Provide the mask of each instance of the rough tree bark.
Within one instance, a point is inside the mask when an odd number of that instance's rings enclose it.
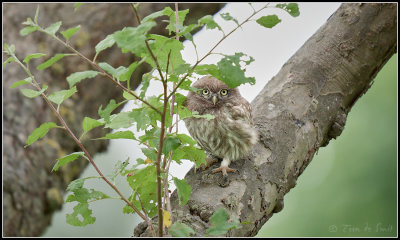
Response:
[[[242,228],[230,230],[225,236],[255,236],[263,225],[273,214],[282,210],[284,197],[296,184],[297,179],[307,166],[320,146],[326,146],[330,139],[338,137],[343,130],[348,113],[354,104],[370,87],[375,76],[391,56],[395,53],[397,45],[397,4],[343,4],[327,21],[289,60],[275,77],[271,79],[252,103],[254,118],[260,137],[260,142],[256,146],[251,157],[233,162],[230,167],[241,170],[236,173],[231,173],[226,179],[220,174],[211,174],[211,170],[217,165],[196,173],[192,170],[184,177],[193,189],[189,203],[181,208],[175,191],[172,195],[173,220],[185,223],[192,227],[198,236],[203,236],[209,225],[209,218],[217,208],[223,207],[234,217],[251,223],[242,225]],[[135,228],[135,236],[149,236],[145,222]]]
[[[59,123],[46,104],[41,98],[29,99],[23,96],[18,90],[8,88],[16,81],[27,77],[17,64],[8,64],[3,72],[4,102],[3,165],[3,236],[39,236],[50,223],[52,213],[61,207],[67,184],[81,173],[87,164],[84,160],[75,161],[56,173],[50,172],[57,158],[79,150],[76,145],[64,131],[52,129],[46,137],[26,149],[23,148],[28,135],[42,123],[52,121]],[[16,56],[22,59],[28,54],[40,52],[46,53],[49,57],[61,52],[68,52],[68,50],[44,34],[36,32],[24,37],[19,36],[19,32],[23,27],[22,23],[29,17],[33,19],[37,5],[40,5],[39,24],[44,27],[61,20],[62,30],[81,24],[81,30],[71,40],[73,46],[92,60],[95,53],[94,46],[108,35],[127,26],[137,26],[136,19],[129,4],[83,4],[74,14],[74,5],[58,3],[50,4],[23,4],[5,3],[3,7],[3,42],[16,45]],[[60,110],[73,131],[78,135],[81,131],[81,121],[86,116],[97,118],[97,111],[101,103],[104,107],[110,98],[121,99],[120,90],[105,78],[97,77],[78,84],[78,94],[65,102]],[[36,66],[44,60],[32,60],[30,68],[39,81],[48,85],[51,92],[68,88],[66,77],[72,73],[92,69],[89,65],[77,57],[66,57],[48,69],[36,72]],[[202,16],[217,13],[225,4],[189,4],[179,4],[182,9],[191,9],[186,20],[192,23]],[[111,66],[128,65],[135,59],[129,54],[121,54],[121,50],[114,46],[100,54],[98,62],[108,62]],[[168,5],[174,9],[174,4],[144,4],[140,6],[139,14],[143,17]],[[93,154],[106,149],[107,141],[91,141],[87,146],[89,152]],[[131,86],[136,86],[140,83],[142,74],[149,71],[148,65],[135,71],[131,79]],[[159,18],[159,23],[151,33],[166,34],[165,25]],[[101,130],[94,130],[93,135],[99,136]]]

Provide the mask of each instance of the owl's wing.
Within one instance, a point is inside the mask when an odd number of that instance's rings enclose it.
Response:
[[[232,106],[231,110],[231,115],[234,121],[235,120],[239,120],[253,124],[252,111],[252,110],[251,106],[247,100],[243,99],[240,99],[243,101],[240,101],[236,104]]]

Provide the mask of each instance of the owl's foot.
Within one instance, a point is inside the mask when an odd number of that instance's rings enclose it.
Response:
[[[206,164],[202,164],[201,167],[203,171],[207,168],[211,166],[213,163],[218,162],[218,158],[207,157],[205,160],[206,160]]]
[[[234,172],[238,171],[236,169],[232,169],[226,166],[222,166],[220,167],[213,170],[212,169],[212,173],[222,172],[223,176],[226,176],[227,174],[227,172]]]
[[[203,171],[207,168],[211,166],[213,163],[218,162],[218,158],[208,157],[204,160],[206,161],[205,165],[204,162],[199,168],[195,168],[194,170],[195,174],[197,170],[201,167]]]

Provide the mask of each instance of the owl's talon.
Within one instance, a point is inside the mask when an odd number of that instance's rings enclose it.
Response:
[[[232,169],[228,167],[222,166],[220,167],[213,170],[212,169],[212,173],[222,172],[223,176],[226,176],[227,174],[227,172],[234,172],[238,171],[236,169]]]

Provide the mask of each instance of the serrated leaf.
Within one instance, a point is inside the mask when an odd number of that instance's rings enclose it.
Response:
[[[192,233],[194,236],[195,232],[192,228],[191,228],[185,224],[180,222],[175,222],[168,230],[169,233],[174,237],[189,237]]]
[[[81,156],[84,156],[84,152],[75,152],[58,159],[57,158],[57,162],[53,168],[52,171],[57,171],[60,167],[65,165],[70,162],[74,161],[76,159]]]
[[[18,81],[14,83],[10,86],[10,89],[12,89],[19,86],[32,83],[32,81],[31,77],[27,77],[29,78],[26,78],[22,80]]]
[[[161,69],[165,71],[167,66],[168,60],[168,55],[170,55],[169,60],[169,68],[168,72],[172,72],[173,68],[185,63],[182,57],[181,52],[184,48],[183,43],[175,39],[168,38],[164,36],[154,34],[150,34],[148,39],[154,39],[155,41],[149,45],[156,56]],[[154,68],[156,68],[156,64],[152,58],[146,58],[146,62],[147,62]]]
[[[49,122],[41,124],[38,128],[37,128],[29,135],[27,140],[26,143],[27,145],[23,146],[26,147],[30,145],[39,139],[43,137],[47,134],[50,129],[57,127],[57,126],[58,125],[53,122]]]
[[[131,27],[126,27],[120,31],[115,32],[113,35],[116,43],[121,48],[123,53],[130,52],[135,54],[140,57],[142,53],[147,54],[147,49],[145,44],[146,36],[147,32],[157,24],[154,21],[150,20],[140,24],[137,28]]]
[[[21,36],[25,36],[29,34],[38,30],[40,28],[37,26],[28,26],[20,30],[20,32],[19,32]]]
[[[83,80],[83,79],[92,78],[96,77],[99,73],[100,72],[89,70],[88,71],[78,72],[73,73],[67,77],[67,81],[69,84],[70,88],[74,86],[76,84]]]
[[[67,188],[67,190],[72,191],[74,191],[78,189],[82,188],[85,180],[89,178],[79,178],[81,179],[72,180],[74,181],[70,182]]]
[[[22,89],[20,90],[23,95],[29,98],[34,98],[40,95],[46,90],[47,90],[48,86],[47,85],[43,85],[43,86],[41,90],[42,91],[38,91],[30,89]]]
[[[61,33],[67,41],[78,31],[79,31],[81,27],[79,24],[78,26],[71,28],[70,28],[66,30],[61,32]]]
[[[218,67],[214,64],[202,64],[204,65],[199,65],[195,67],[194,72],[200,75],[211,75],[218,79],[220,79],[219,74]]]
[[[165,140],[164,139],[164,144],[162,149],[162,153],[166,155],[171,151],[175,150],[177,148],[181,145],[179,138],[178,138],[174,136],[167,136]]]
[[[70,97],[75,93],[77,92],[76,86],[75,86],[72,88],[67,90],[63,90],[52,93],[49,97],[48,95],[48,99],[55,103],[59,105],[64,101]]]
[[[251,62],[253,60],[251,57],[249,61],[240,60],[244,56],[246,56],[242,53],[235,53],[235,55],[227,55],[223,58],[217,63],[219,75],[218,79],[224,82],[230,88],[235,88],[242,84],[247,83],[254,84],[255,82],[255,78],[253,77],[246,77],[244,72],[241,68],[240,62],[242,62],[246,64]]]
[[[31,54],[25,57],[25,60],[24,58],[23,62],[28,63],[29,63],[30,60],[34,58],[39,58],[45,56],[46,56],[46,54],[40,53],[34,53],[32,54]]]
[[[255,21],[262,26],[266,27],[267,28],[271,28],[275,26],[276,25],[282,21],[278,18],[278,16],[274,14],[275,15],[270,15],[261,17]]]
[[[85,134],[89,131],[94,128],[105,124],[105,122],[103,121],[96,120],[89,117],[85,117],[82,123],[83,128],[84,132],[83,134]]]
[[[111,34],[106,37],[106,38],[101,41],[95,46],[96,54],[97,54],[102,51],[114,45],[115,42],[113,34]]]
[[[71,225],[76,226],[85,226],[88,224],[92,224],[95,222],[96,218],[91,216],[92,212],[93,211],[88,208],[88,204],[86,203],[80,203],[74,207],[74,210],[72,214],[66,214],[66,222]],[[83,219],[84,220],[79,220],[81,219],[77,216],[80,215]]]
[[[54,35],[55,35],[55,34],[59,29],[62,24],[62,21],[58,21],[58,22],[52,24],[48,27],[45,29],[43,30],[49,34]]]
[[[14,57],[10,57],[3,63],[3,67],[5,67],[8,63],[13,62],[15,61]]]
[[[72,54],[65,54],[59,53],[57,54],[45,62],[41,64],[37,67],[37,70],[41,70],[45,69],[49,67],[55,63],[63,58],[63,57],[71,55]]]
[[[106,136],[97,139],[129,139],[136,140],[135,136],[134,135],[131,131],[116,131],[118,132],[110,133],[106,134]]]
[[[169,30],[169,34],[173,33],[171,32],[176,32],[176,13],[170,7],[166,7],[164,10],[164,14],[170,17],[169,23],[166,28],[167,29]],[[178,11],[178,19],[179,23],[178,24],[179,26],[183,26],[183,23],[187,14],[189,13],[189,9],[184,10]]]
[[[190,198],[191,193],[192,189],[190,185],[188,183],[187,185],[186,179],[182,179],[181,181],[180,179],[173,177],[174,183],[177,189],[179,200],[180,205],[182,206],[186,204]]]
[[[107,106],[106,106],[103,111],[102,106],[101,104],[98,110],[98,112],[99,116],[103,118],[106,123],[109,123],[110,119],[110,115],[113,110],[114,110],[122,104],[126,102],[124,101],[123,101],[117,104],[115,100],[113,99],[111,99]]]
[[[204,24],[206,25],[206,29],[213,29],[218,28],[221,32],[222,30],[222,28],[213,20],[213,16],[209,15],[207,15],[198,20],[199,24],[204,25]]]

